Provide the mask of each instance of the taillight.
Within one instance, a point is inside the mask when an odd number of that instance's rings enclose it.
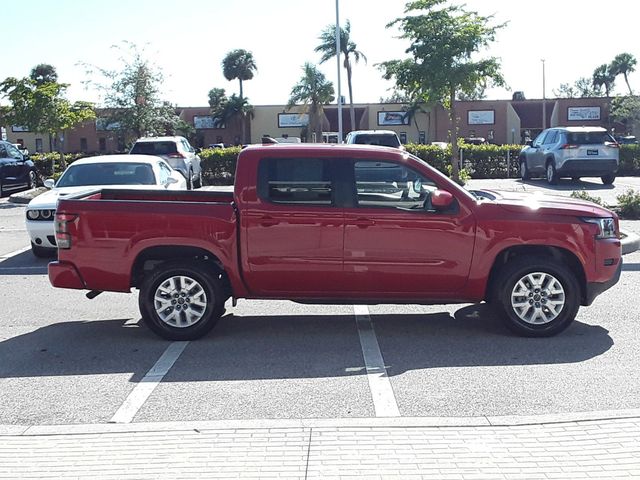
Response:
[[[170,158],[186,158],[182,153],[176,152],[177,153],[172,153],[167,156]]]
[[[57,247],[60,249],[67,249],[71,248],[71,235],[69,232],[69,224],[76,220],[77,215],[65,214],[57,214],[54,221]]]
[[[561,149],[573,149],[578,148],[578,145],[572,144],[563,144],[561,147]]]
[[[620,145],[616,142],[605,142],[604,145],[611,148],[620,148]]]

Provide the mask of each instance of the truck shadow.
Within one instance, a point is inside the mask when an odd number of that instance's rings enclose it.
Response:
[[[0,262],[0,275],[46,275],[48,263],[55,260],[55,258],[36,258],[29,249],[28,250]]]
[[[226,315],[208,336],[198,341],[192,341],[162,382],[174,382],[268,379],[321,378],[362,375],[366,374],[354,315],[242,316]],[[595,358],[609,350],[614,343],[606,329],[577,321],[566,331],[555,337],[539,339],[523,338],[511,334],[485,305],[472,305],[460,309],[454,313],[371,315],[382,353],[390,376],[413,370],[447,367],[477,367],[576,363]],[[139,382],[170,343],[157,338],[143,326],[126,326],[123,320],[56,323],[0,342],[0,378],[131,373],[130,382]]]

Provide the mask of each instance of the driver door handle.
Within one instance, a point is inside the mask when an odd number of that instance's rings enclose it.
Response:
[[[362,217],[354,220],[350,222],[351,224],[356,226],[360,228],[366,228],[375,225],[375,221],[367,218]]]

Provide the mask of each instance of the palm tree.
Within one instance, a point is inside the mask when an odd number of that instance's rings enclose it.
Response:
[[[255,61],[251,52],[243,49],[237,49],[228,53],[222,61],[223,73],[226,79],[230,81],[235,79],[239,79],[239,97],[244,99],[243,92],[243,81],[250,80],[252,79],[257,68]]]
[[[239,99],[244,101],[243,88],[243,81],[252,79],[257,68],[252,52],[242,49],[236,49],[228,53],[222,61],[223,73],[226,79],[230,81],[235,79],[239,79]],[[246,142],[246,132],[245,117],[243,116],[241,125],[243,142]]]
[[[242,129],[244,135],[244,129],[247,117],[253,117],[254,113],[254,107],[249,103],[247,98],[241,98],[234,94],[227,98],[224,94],[224,89],[212,89],[209,93],[212,116],[217,123],[217,127],[224,127],[233,120],[238,119],[242,122]]]
[[[617,75],[622,74],[629,90],[629,94],[633,95],[632,90],[628,81],[628,74],[634,72],[637,62],[635,58],[632,54],[626,53],[621,53],[616,56],[609,67],[609,69],[613,75]]]
[[[39,64],[32,68],[30,75],[31,80],[32,80],[39,86],[43,85],[47,83],[56,83],[58,78],[57,72],[54,66],[47,64]]]
[[[298,104],[303,104],[309,113],[309,130],[316,133],[316,142],[322,142],[322,121],[324,117],[324,110],[323,105],[331,103],[335,99],[334,94],[334,88],[332,83],[326,80],[325,75],[317,69],[315,65],[306,62],[303,67],[303,76],[299,81],[292,89],[289,101],[287,106],[288,110]]]
[[[420,112],[426,114],[427,118],[427,126],[425,131],[427,135],[429,134],[431,118],[430,110],[426,109],[427,105],[423,98],[418,96],[407,100],[407,104],[403,108],[409,120],[409,124],[413,120],[417,131],[421,131],[420,130],[417,120],[417,116]]]
[[[357,46],[350,38],[350,23],[348,19],[345,28],[340,28],[340,52],[344,57],[343,65],[347,72],[350,107],[350,121],[352,130],[356,130],[355,119],[355,112],[353,104],[352,79],[352,74],[351,55],[357,64],[361,57],[366,64],[366,56],[361,52],[357,50]],[[322,43],[315,48],[316,52],[323,53],[319,63],[323,63],[336,56],[336,29],[335,25],[328,25],[322,32],[319,38]]]
[[[615,76],[612,72],[609,65],[603,64],[595,69],[593,74],[592,81],[594,88],[605,87],[606,96],[610,98],[610,93],[614,86]]]

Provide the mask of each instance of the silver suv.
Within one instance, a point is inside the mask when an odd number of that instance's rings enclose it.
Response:
[[[200,188],[202,185],[202,177],[201,160],[196,151],[183,136],[173,136],[171,137],[153,137],[141,138],[137,140],[129,153],[132,154],[138,154],[153,155],[161,157],[169,163],[173,169],[177,170],[187,179],[187,189]]]
[[[525,180],[535,176],[545,176],[549,184],[556,184],[560,177],[570,177],[576,180],[583,176],[599,176],[604,184],[612,184],[615,179],[619,164],[619,145],[606,129],[599,127],[555,127],[543,131],[530,145],[523,148],[519,156],[521,178]]]

